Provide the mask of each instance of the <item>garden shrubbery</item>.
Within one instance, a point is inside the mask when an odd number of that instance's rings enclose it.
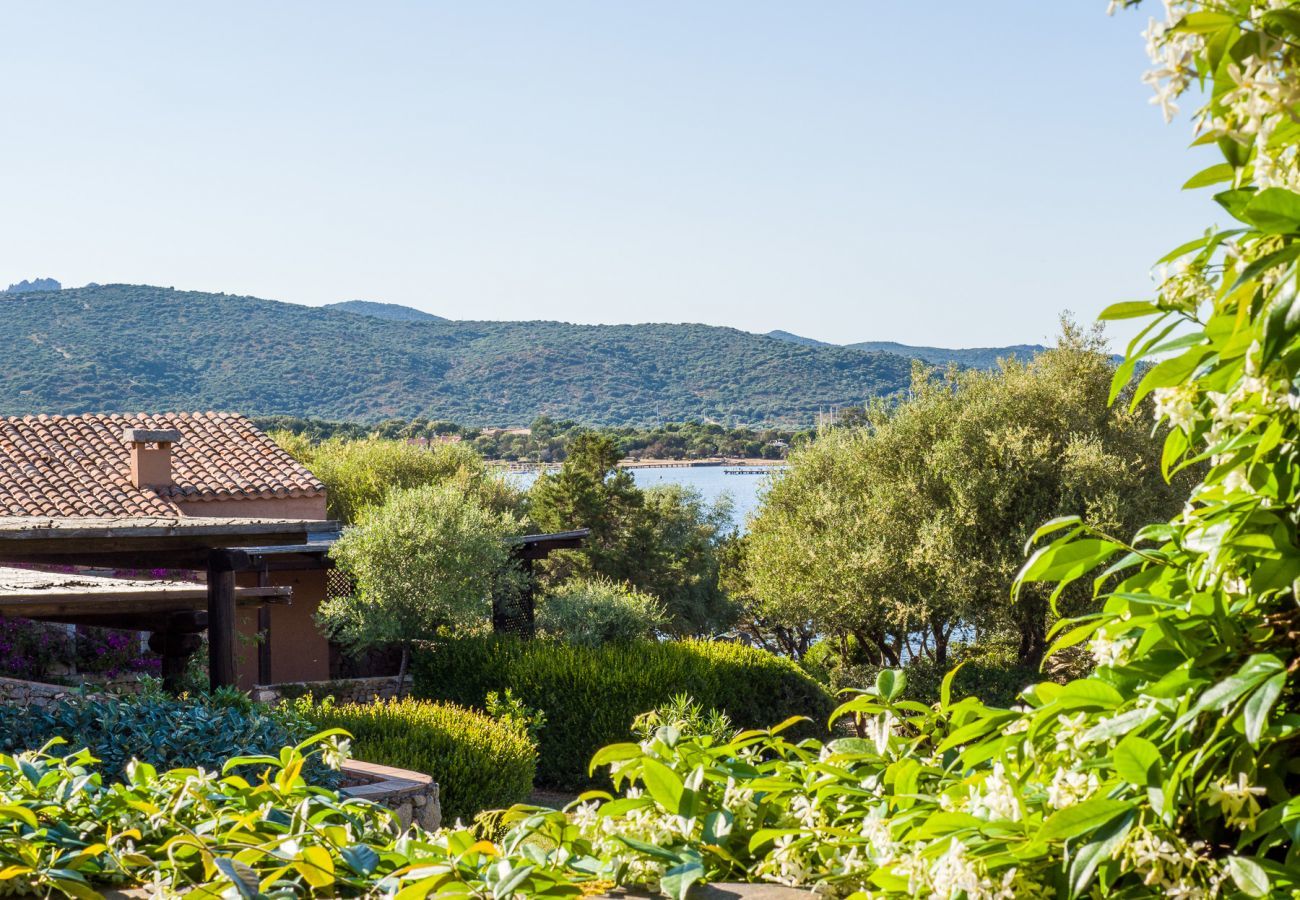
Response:
[[[503,635],[451,639],[423,646],[413,657],[414,694],[482,708],[488,692],[509,689],[527,706],[542,710],[547,720],[541,731],[537,777],[539,785],[573,790],[590,784],[587,768],[595,751],[607,743],[625,739],[636,716],[667,703],[675,695],[687,693],[704,707],[725,712],[738,727],[766,726],[795,715],[809,716],[814,723],[803,728],[810,733],[822,728],[834,704],[826,691],[791,661],[740,644],[704,641],[656,642],[642,641],[591,648],[544,640],[526,641]]]
[[[0,752],[14,753],[41,748],[53,738],[63,738],[67,750],[87,749],[101,764],[100,768],[110,779],[121,780],[131,759],[138,759],[160,768],[199,768],[218,772],[227,759],[237,756],[278,753],[282,747],[295,745],[314,733],[313,725],[290,708],[258,706],[239,691],[221,689],[215,693],[175,698],[153,691],[138,695],[116,696],[74,695],[45,707],[0,705]],[[311,759],[307,774],[314,784],[337,784],[337,772]]]
[[[450,704],[434,703],[407,698],[369,704],[334,704],[328,701],[314,706],[307,700],[294,706],[320,728],[343,728],[352,735],[352,755],[369,762],[409,769],[430,775],[439,785],[443,821],[468,820],[482,810],[501,808],[522,801],[531,793],[536,764],[536,750],[523,727],[492,719],[486,715]]]
[[[592,647],[615,642],[652,638],[667,622],[666,609],[655,597],[603,578],[568,580],[544,596],[540,602],[537,614],[537,625],[541,635],[563,639],[569,643]]]

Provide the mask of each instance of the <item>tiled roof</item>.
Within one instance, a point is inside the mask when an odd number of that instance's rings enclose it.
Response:
[[[176,515],[181,502],[322,496],[324,485],[240,414],[210,413],[104,414],[0,418],[0,515],[87,516]],[[134,487],[130,479],[130,451],[122,436],[127,428],[179,431],[182,439],[172,447],[172,486],[161,490]]]

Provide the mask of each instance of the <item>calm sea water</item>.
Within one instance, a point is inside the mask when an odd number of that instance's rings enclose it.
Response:
[[[729,496],[733,505],[733,520],[738,528],[743,530],[747,519],[758,507],[760,490],[769,482],[767,475],[746,474],[740,475],[728,475],[721,466],[662,468],[634,468],[630,469],[637,486],[646,487],[661,484],[678,484],[697,489],[707,502],[713,503],[724,494]],[[514,472],[507,476],[526,487],[536,479],[535,472]]]

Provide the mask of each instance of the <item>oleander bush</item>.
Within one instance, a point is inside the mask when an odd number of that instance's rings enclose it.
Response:
[[[278,752],[283,746],[296,744],[313,732],[312,724],[289,707],[256,706],[244,693],[224,688],[215,692],[173,698],[153,689],[138,695],[73,694],[45,707],[0,705],[0,750],[11,754],[40,748],[56,737],[74,749],[87,749],[101,763],[100,770],[109,780],[122,779],[133,758],[160,768],[203,768],[215,771],[230,757]],[[312,759],[306,772],[316,784],[337,784],[338,774]]]
[[[796,715],[810,715],[818,725],[804,725],[806,733],[816,733],[835,704],[824,689],[789,660],[741,644],[693,640],[674,642],[638,641],[592,648],[541,639],[529,641],[501,634],[448,639],[424,646],[412,657],[414,695],[482,708],[488,692],[509,689],[527,706],[541,710],[547,719],[539,734],[538,785],[559,789],[577,789],[593,783],[587,767],[592,756],[602,745],[624,739],[637,716],[669,702],[676,695],[686,693],[706,708],[724,711],[738,727],[758,726]]]
[[[320,728],[342,728],[351,735],[351,754],[365,761],[417,771],[431,776],[439,784],[441,809],[445,821],[471,821],[479,811],[502,808],[525,800],[531,792],[536,768],[536,749],[523,725],[513,725],[456,705],[407,698],[366,704],[335,704],[328,700],[312,706],[310,699],[296,704],[296,709]]]

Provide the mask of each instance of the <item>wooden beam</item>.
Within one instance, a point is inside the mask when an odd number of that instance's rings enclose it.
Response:
[[[26,559],[34,555],[60,555],[80,557],[91,554],[161,553],[244,546],[292,545],[306,542],[310,534],[337,527],[335,523],[313,520],[245,519],[171,516],[135,517],[20,517],[0,516],[0,560]]]
[[[113,594],[52,590],[16,597],[0,595],[0,615],[26,618],[51,620],[56,616],[95,616],[139,613],[148,614],[188,610],[203,610],[207,608],[207,589],[200,584],[192,588],[171,592],[164,590],[148,592]],[[268,603],[287,603],[292,596],[292,588],[285,586],[235,588],[236,605],[244,606]]]
[[[235,652],[235,571],[231,555],[224,551],[214,550],[210,556],[207,574],[207,596],[209,663],[210,688],[214,690],[220,687],[235,686],[237,679]]]

